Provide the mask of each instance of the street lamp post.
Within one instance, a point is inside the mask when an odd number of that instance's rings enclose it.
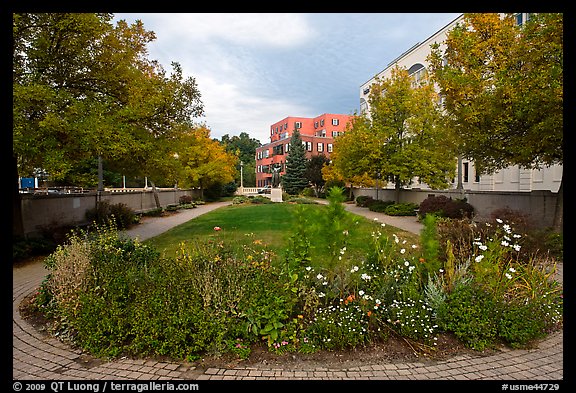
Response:
[[[241,161],[240,164],[240,192],[243,196],[244,193],[243,186],[243,161]]]

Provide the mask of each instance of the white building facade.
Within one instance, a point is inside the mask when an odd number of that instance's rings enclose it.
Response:
[[[461,184],[464,189],[474,191],[528,191],[546,190],[556,193],[559,189],[562,178],[562,165],[555,165],[537,170],[521,168],[517,166],[512,166],[491,174],[477,175],[473,161],[463,159],[459,160]],[[378,79],[382,80],[391,77],[392,69],[397,66],[406,69],[413,78],[417,81],[424,76],[428,69],[429,65],[426,59],[431,52],[431,44],[439,43],[441,52],[446,48],[444,44],[447,34],[457,23],[463,21],[463,15],[460,16],[422,42],[416,44],[387,65],[385,69],[360,86],[360,112],[370,114],[368,99],[371,85]],[[529,14],[519,12],[516,16],[516,23],[521,24],[529,18]],[[417,178],[412,186],[419,188],[426,188],[426,184],[419,184]],[[454,179],[451,188],[458,188],[458,179]],[[387,186],[393,188],[393,184]]]

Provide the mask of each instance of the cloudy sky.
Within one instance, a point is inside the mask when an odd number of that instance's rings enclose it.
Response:
[[[456,18],[461,13],[252,13],[115,13],[115,20],[125,19],[129,24],[140,18],[146,29],[156,32],[156,40],[149,45],[149,58],[158,60],[167,71],[171,71],[170,62],[179,62],[186,77],[194,77],[201,93],[206,115],[196,120],[206,124],[211,130],[211,137],[219,138],[226,133],[232,136],[244,132],[264,143],[269,142],[270,125],[288,116],[314,117],[326,113],[352,114],[359,110],[359,87],[385,68],[387,64],[418,42],[423,41]]]

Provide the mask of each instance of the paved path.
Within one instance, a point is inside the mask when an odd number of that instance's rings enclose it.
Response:
[[[354,203],[352,204],[345,204],[346,210],[353,213],[363,216],[370,219],[376,219],[380,222],[412,233],[419,234],[423,227],[423,224],[419,222],[415,216],[390,216],[383,213],[370,211],[368,208],[359,207]]]
[[[142,241],[158,235],[174,227],[184,223],[198,216],[221,207],[232,204],[230,202],[216,202],[203,205],[199,205],[195,208],[178,210],[176,214],[171,215],[164,217],[143,217],[142,222],[138,225],[130,229],[122,232],[125,234],[133,238],[138,238],[138,240]]]
[[[289,369],[264,364],[248,367],[233,364],[228,368],[199,368],[190,363],[150,360],[136,360],[124,358],[112,361],[88,361],[90,357],[52,337],[42,334],[20,317],[19,306],[23,299],[37,289],[47,272],[41,263],[36,262],[13,268],[13,380],[226,380],[407,380],[448,380],[547,381],[563,381],[563,331],[555,332],[542,341],[534,349],[504,350],[492,356],[458,356],[448,360],[438,361],[423,360],[418,362],[397,363],[384,361],[373,363],[368,362],[361,366],[328,368],[302,362]],[[129,233],[143,240],[168,228],[167,219],[177,226],[185,216],[179,214],[189,214],[205,212],[223,205],[209,204],[202,210],[193,209],[187,213],[183,212],[173,216],[151,220],[146,224],[148,229],[133,230]],[[152,230],[152,226],[163,229]]]

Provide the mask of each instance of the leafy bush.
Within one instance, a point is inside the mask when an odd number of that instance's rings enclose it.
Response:
[[[26,238],[17,237],[13,238],[12,249],[12,254],[13,262],[20,261],[38,255],[45,255],[54,251],[57,246],[54,241],[46,239],[42,237],[25,239]]]
[[[476,287],[468,285],[456,287],[454,291],[449,294],[446,300],[438,310],[436,315],[438,323],[441,329],[452,332],[467,345],[476,350],[483,350],[495,344],[498,331],[498,322],[499,318],[497,309],[497,305],[493,298],[486,292]]]
[[[164,211],[164,209],[160,207],[161,208],[155,208],[142,213],[143,216],[152,217],[158,217],[162,215]]]
[[[370,196],[358,196],[356,199],[356,205],[360,207],[367,207],[374,201],[376,201]]]
[[[527,303],[522,302],[506,304],[498,324],[498,335],[513,348],[520,348],[527,345],[531,341],[535,339],[545,337],[548,319],[543,314],[543,307],[540,307],[538,301],[531,301]]]
[[[122,203],[115,204],[111,204],[107,201],[102,201],[97,203],[95,207],[86,211],[86,219],[99,225],[103,225],[107,224],[111,221],[114,221],[119,230],[127,228],[136,222],[137,222],[137,216],[133,209]]]
[[[193,201],[193,197],[190,195],[183,195],[179,197],[179,204],[183,205],[186,204],[191,204]]]
[[[386,207],[384,211],[385,214],[393,216],[417,216],[416,210],[419,206],[414,203],[393,203]]]
[[[384,213],[388,207],[394,204],[394,201],[393,201],[372,200],[365,202],[365,203],[370,211],[379,212],[380,212]]]
[[[434,214],[443,217],[456,219],[467,218],[472,218],[474,212],[474,208],[464,200],[454,200],[443,195],[438,196],[428,196],[419,206],[419,214],[422,218],[427,214]]]
[[[316,193],[314,189],[310,187],[306,187],[301,193],[302,196],[309,197],[316,197]]]

